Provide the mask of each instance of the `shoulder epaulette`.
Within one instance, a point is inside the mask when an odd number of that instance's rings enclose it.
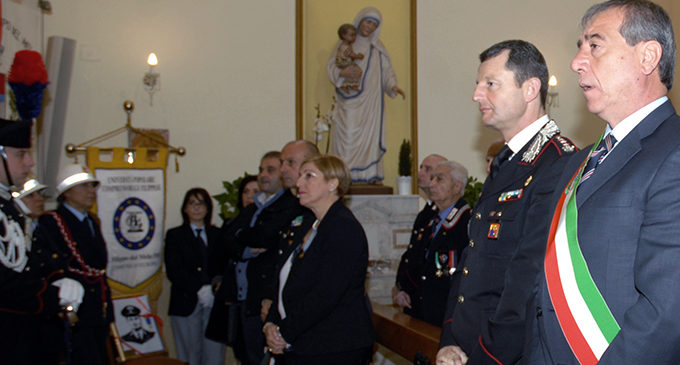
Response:
[[[549,122],[544,125],[534,138],[529,148],[525,152],[522,156],[522,162],[528,163],[532,163],[537,156],[539,155],[543,148],[550,139],[555,135],[560,133],[559,127],[557,125],[554,120],[550,120]]]

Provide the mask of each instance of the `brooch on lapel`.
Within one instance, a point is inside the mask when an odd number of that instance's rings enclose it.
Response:
[[[301,225],[303,221],[303,216],[301,215],[299,216],[298,216],[291,222],[291,226],[293,227],[297,227],[301,226]]]

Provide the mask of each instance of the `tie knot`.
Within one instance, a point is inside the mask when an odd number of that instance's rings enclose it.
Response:
[[[203,229],[201,228],[196,228],[195,231],[197,237],[200,237],[200,235]]]
[[[502,164],[508,160],[513,153],[506,143],[499,151],[492,162],[491,169],[491,178],[495,177],[499,170]]]

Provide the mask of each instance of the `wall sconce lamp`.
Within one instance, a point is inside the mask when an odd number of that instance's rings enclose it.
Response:
[[[556,91],[557,81],[556,77],[553,74],[550,78],[548,83],[549,87],[547,95],[546,105],[547,113],[550,119],[550,112],[551,108],[555,108],[559,107],[559,92]]]
[[[156,91],[160,91],[160,74],[154,72],[154,68],[158,63],[155,53],[151,53],[149,56],[147,61],[150,66],[150,72],[146,73],[143,79],[143,83],[146,89],[150,96],[150,105],[153,106],[153,96]]]

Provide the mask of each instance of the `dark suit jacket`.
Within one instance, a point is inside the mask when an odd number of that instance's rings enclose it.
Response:
[[[165,258],[166,272],[171,284],[169,315],[188,316],[193,312],[198,302],[197,292],[203,285],[211,283],[211,279],[219,273],[210,270],[204,262],[202,250],[200,245],[205,245],[198,240],[190,225],[187,224],[168,230],[165,241]],[[211,252],[212,246],[218,244],[219,229],[214,226],[209,226],[206,232],[208,239],[206,251]]]
[[[620,142],[597,168],[589,180],[579,187],[576,197],[578,209],[578,241],[594,281],[621,329],[600,360],[599,364],[676,364],[680,358],[680,318],[677,313],[680,300],[680,224],[678,218],[680,204],[680,120],[671,103],[667,101],[651,113]],[[577,363],[561,331],[546,286],[544,275],[540,275],[537,298],[529,312],[533,316],[532,333],[527,351],[532,364],[573,364]],[[585,159],[590,149],[586,149],[572,158],[558,186],[564,187]]]
[[[240,229],[232,229],[226,238],[227,245],[236,253],[235,259],[240,260],[242,254],[246,247],[261,248],[266,248],[267,252],[261,253],[256,257],[249,260],[246,274],[248,282],[248,289],[245,312],[247,316],[259,316],[262,300],[271,299],[273,290],[272,283],[277,259],[279,252],[280,234],[288,225],[294,217],[299,214],[302,210],[296,197],[288,189],[273,202],[262,210],[258,216],[254,226],[250,228],[250,222],[257,209],[255,204],[248,205],[240,215],[244,216],[243,222],[245,226]]]
[[[365,283],[368,260],[368,244],[363,228],[348,208],[339,200],[329,210],[319,225],[316,236],[303,257],[296,259],[291,269],[282,295],[287,317],[281,320],[278,308],[279,270],[274,277],[275,296],[267,321],[278,325],[283,338],[292,346],[292,351],[305,355],[313,355],[349,351],[372,346],[375,340],[375,335],[372,323],[372,315],[365,294]],[[294,221],[284,235],[285,245],[289,247],[280,257],[279,268],[301,243],[306,232],[308,232],[315,220],[314,215],[306,214],[300,226]]]
[[[575,147],[565,138],[557,134],[550,136],[532,161],[523,161],[523,157],[535,140],[549,128],[548,124],[542,131],[509,161],[504,164],[494,179],[487,177],[469,225],[469,246],[463,254],[462,270],[458,270],[454,276],[440,346],[459,345],[470,358],[468,364],[499,364],[493,358],[505,365],[519,362],[523,351],[526,308],[545,253],[545,239],[548,233],[550,218],[551,197],[567,159],[561,157],[575,152]],[[498,228],[496,238],[493,232],[494,227]]]

